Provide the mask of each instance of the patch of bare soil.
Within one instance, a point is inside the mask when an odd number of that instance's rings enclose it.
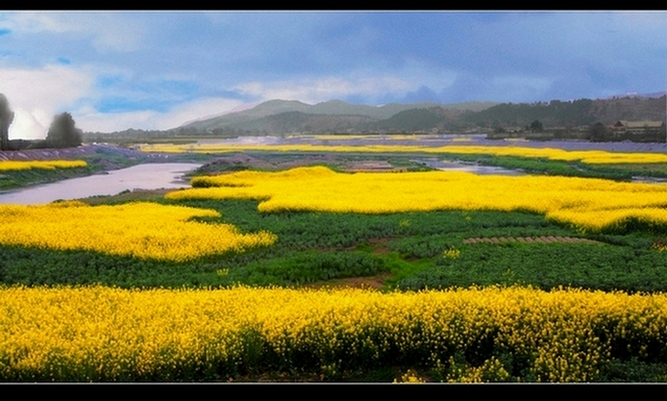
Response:
[[[403,169],[396,168],[388,162],[384,161],[363,161],[359,162],[349,162],[343,170],[350,172],[382,172],[403,171]]]
[[[330,280],[307,284],[302,287],[307,288],[311,288],[315,289],[324,288],[354,288],[378,290],[382,289],[385,281],[392,275],[389,273],[384,273],[379,275],[364,277],[359,277],[336,279]],[[368,240],[368,244],[373,248],[373,255],[380,255],[385,254],[390,251],[385,244],[391,240],[391,238],[372,238]],[[350,251],[357,247],[355,246],[349,248]]]
[[[231,167],[243,167],[268,168],[272,167],[272,164],[260,159],[244,154],[236,154],[229,156],[221,156],[210,162],[203,165],[200,169],[203,171],[212,170],[212,174],[219,174],[219,169],[220,167],[224,169]]]
[[[384,273],[379,275],[367,277],[360,277],[337,279],[313,283],[302,286],[306,288],[318,289],[323,288],[355,288],[377,290],[382,289],[384,282],[392,275],[389,273]]]
[[[95,154],[95,147],[91,145],[84,145],[74,148],[52,149],[26,149],[22,150],[0,151],[0,160],[26,161],[29,160],[47,160],[64,159],[66,160],[75,159],[83,156]]]
[[[288,169],[298,167],[321,164],[332,164],[337,162],[338,158],[335,154],[331,153],[328,153],[320,155],[305,155],[301,156],[298,160],[287,161],[276,164],[276,167],[283,169]]]
[[[382,255],[387,253],[391,251],[390,250],[386,245],[386,243],[392,240],[392,238],[372,238],[368,240],[368,244],[373,248],[373,254],[376,255]]]

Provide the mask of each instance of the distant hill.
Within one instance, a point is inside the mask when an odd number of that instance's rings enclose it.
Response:
[[[552,100],[551,102],[521,103],[503,103],[473,114],[466,115],[464,119],[469,124],[490,127],[523,127],[536,120],[540,121],[545,127],[569,127],[590,125],[599,122],[608,125],[620,120],[642,121],[651,120],[665,121],[666,107],[664,94],[661,98],[643,97],[630,97],[592,100],[588,99],[582,99],[571,101]]]
[[[405,104],[392,103],[381,106],[358,105],[336,100],[311,105],[298,101],[271,100],[248,109],[200,119],[170,130],[161,131],[157,130],[147,131],[131,129],[113,133],[84,133],[83,141],[131,141],[140,138],[151,140],[170,138],[207,137],[227,137],[257,135],[277,135],[295,133],[403,133],[426,132],[443,133],[509,131],[523,130],[537,120],[546,129],[557,129],[569,131],[570,128],[590,126],[598,122],[608,125],[620,120],[639,121],[665,121],[666,106],[664,93],[660,98],[655,96],[641,95],[592,100],[588,99],[527,103],[509,103],[475,102],[448,104],[425,103]]]
[[[663,93],[662,97],[633,97],[615,98],[604,100],[594,100],[591,105],[590,113],[596,120],[606,124],[612,124],[618,120],[643,121],[647,120],[660,121],[665,121],[666,106],[665,103],[665,96]]]
[[[362,130],[375,129],[372,123],[388,119],[403,111],[414,109],[430,109],[436,107],[443,109],[459,110],[480,111],[497,104],[492,102],[472,102],[449,104],[426,103],[404,104],[393,103],[380,106],[357,105],[338,100],[333,100],[312,105],[307,104],[297,101],[271,100],[260,104],[251,109],[193,122],[181,127],[185,129],[194,129],[198,131],[245,131],[275,133],[282,133],[296,131],[326,132],[332,129],[345,129]],[[276,127],[280,127],[281,132],[275,132]],[[309,117],[292,113],[304,113]],[[331,116],[326,119],[322,116]],[[310,129],[305,129],[306,124]],[[331,128],[337,126],[341,128]]]
[[[609,96],[605,98],[604,99],[629,98],[637,97],[640,98],[659,98],[666,95],[667,91],[663,91],[661,92],[656,92],[639,94],[635,92],[630,93],[626,93],[622,95],[615,95]]]
[[[568,125],[572,126],[589,125],[595,123],[599,118],[593,114],[591,109],[593,101],[589,99],[581,99],[573,101],[564,101],[554,100],[550,102],[522,103],[503,103],[465,117],[466,122],[480,126],[491,127],[523,127],[536,120],[540,121],[545,126],[555,127]]]
[[[457,109],[445,109],[437,105],[436,107],[411,109],[400,111],[389,118],[378,122],[367,128],[372,130],[408,132],[437,130],[444,131],[453,128],[452,123],[457,121],[466,115],[473,115],[474,111]]]

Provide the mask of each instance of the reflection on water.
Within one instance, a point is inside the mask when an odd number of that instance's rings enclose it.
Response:
[[[667,184],[667,178],[657,177],[634,176],[633,176],[631,182],[644,183],[666,184]]]
[[[126,190],[143,189],[178,188],[189,187],[189,183],[179,179],[185,173],[198,168],[202,164],[182,163],[157,163],[153,164],[143,164],[119,170],[111,171],[107,174],[69,179],[53,183],[42,185],[0,195],[0,204],[35,204],[48,203],[58,199],[69,200],[101,195],[113,195]]]
[[[268,136],[248,136],[246,137],[241,137],[222,139],[205,139],[197,141],[197,145],[205,145],[209,144],[218,145],[272,145],[281,144],[285,142],[282,138],[278,137]]]
[[[413,161],[429,167],[444,171],[454,171],[469,172],[481,175],[511,175],[509,176],[526,175],[522,171],[506,169],[501,167],[489,166],[485,166],[474,164],[470,164],[461,162],[441,161],[437,159],[422,159]]]

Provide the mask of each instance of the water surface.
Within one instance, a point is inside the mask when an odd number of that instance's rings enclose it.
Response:
[[[49,203],[56,200],[69,200],[104,195],[114,195],[126,190],[144,189],[148,190],[165,188],[170,189],[189,187],[189,183],[182,179],[182,175],[197,168],[202,164],[184,163],[149,163],[118,170],[109,171],[108,174],[100,174],[84,177],[69,179],[19,190],[0,195],[0,204],[40,204]]]
[[[442,171],[450,171],[469,172],[481,175],[508,175],[510,176],[525,175],[523,171],[507,169],[502,167],[478,165],[473,163],[467,163],[463,162],[433,159],[422,159],[413,161]]]

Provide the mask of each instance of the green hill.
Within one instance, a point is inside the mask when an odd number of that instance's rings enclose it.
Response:
[[[507,130],[523,129],[537,121],[547,130],[552,129],[568,130],[573,127],[587,127],[599,122],[606,125],[612,124],[618,120],[643,121],[665,121],[665,95],[658,97],[635,96],[593,100],[583,99],[568,101],[553,100],[549,102],[512,103],[473,102],[450,104],[420,103],[410,104],[393,103],[380,106],[357,105],[338,100],[333,100],[312,105],[297,101],[273,100],[262,103],[250,109],[192,122],[171,130],[159,131],[126,130],[114,133],[84,133],[84,141],[127,140],[143,138],[153,140],[171,138],[183,139],[208,136],[223,137],[254,135],[276,135],[294,133],[397,133],[424,132],[455,133],[470,130]]]
[[[268,117],[278,116],[284,113],[297,112],[312,115],[311,121],[306,124],[311,127],[305,131],[321,132],[328,131],[333,125],[357,130],[376,129],[371,122],[389,119],[401,112],[413,109],[428,109],[436,107],[443,109],[480,111],[497,104],[490,102],[471,102],[442,105],[427,102],[411,104],[392,103],[381,106],[357,105],[338,100],[333,100],[312,105],[307,104],[297,101],[272,100],[260,104],[254,108],[235,113],[231,113],[186,124],[178,128],[193,129],[200,131],[243,131],[247,130],[255,132],[280,133],[291,132],[299,129],[302,125],[294,120],[299,118],[305,121],[305,117],[296,117],[296,115],[286,115],[273,118]],[[337,116],[339,121],[335,123],[330,119],[315,116]],[[356,127],[355,122],[366,126]],[[280,132],[275,132],[275,127],[279,127]]]

